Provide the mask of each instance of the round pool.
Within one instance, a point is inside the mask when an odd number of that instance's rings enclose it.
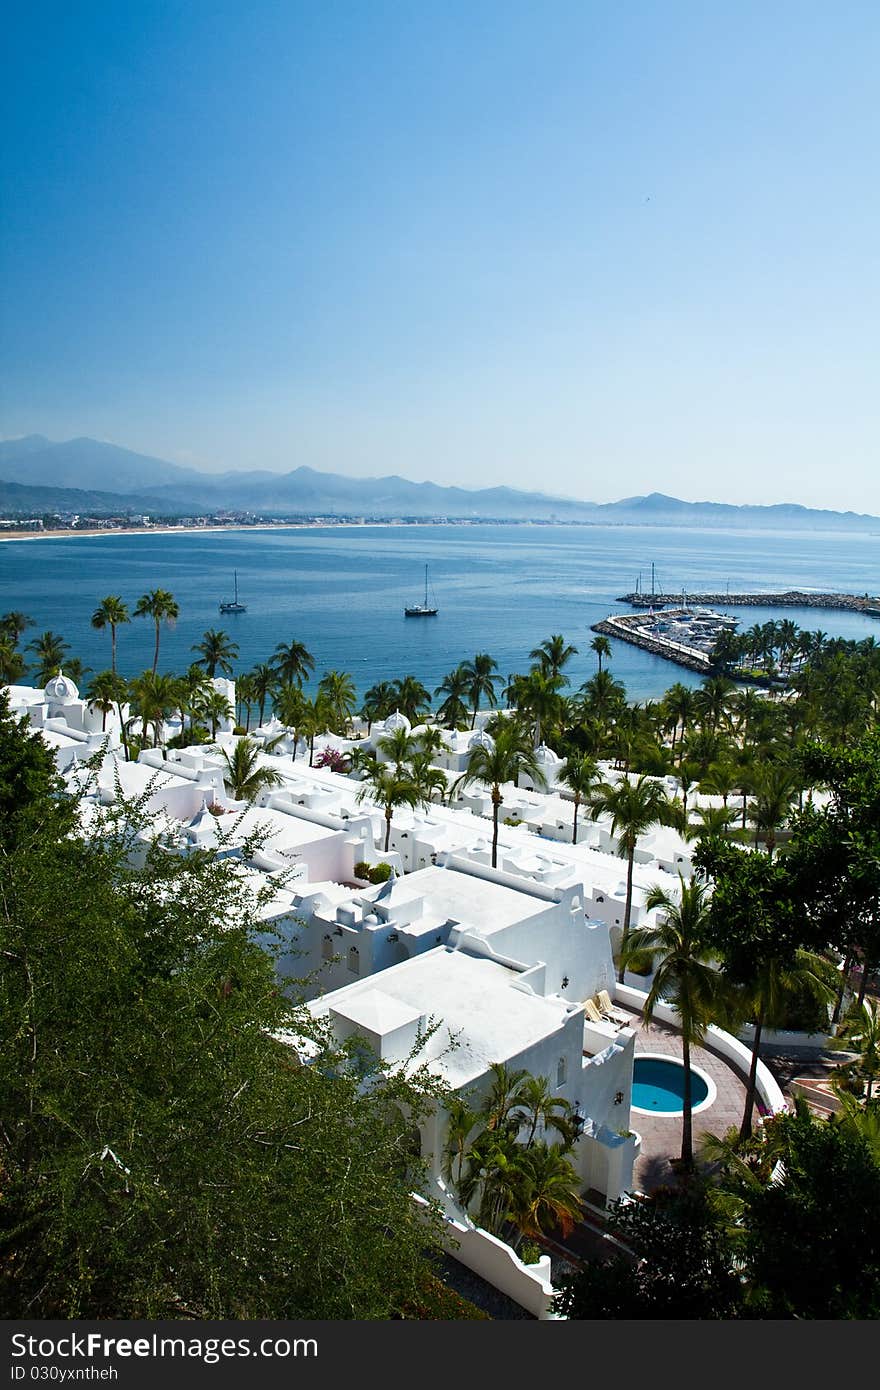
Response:
[[[634,1058],[632,1098],[632,1109],[640,1113],[670,1116],[683,1114],[684,1067],[679,1058],[657,1055],[645,1055]],[[691,1064],[691,1085],[692,1113],[705,1108],[715,1099],[715,1085],[705,1073]]]

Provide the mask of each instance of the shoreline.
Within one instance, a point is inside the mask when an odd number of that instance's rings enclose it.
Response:
[[[37,531],[0,531],[0,543],[9,542],[89,538],[204,534],[232,531],[259,532],[273,530],[299,529],[312,530],[340,527],[355,529],[366,529],[374,527],[397,527],[404,523],[379,521],[366,523],[337,521],[293,522],[263,523],[254,525],[230,523],[208,526],[195,526],[163,527],[58,529]]]

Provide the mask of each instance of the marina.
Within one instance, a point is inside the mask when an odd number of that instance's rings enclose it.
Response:
[[[689,593],[684,591],[677,593],[647,592],[637,589],[621,596],[616,601],[641,609],[679,605],[705,605],[724,604],[740,607],[787,607],[829,609],[857,612],[880,618],[880,596],[858,595],[840,593],[799,591],[735,593],[723,592]]]
[[[710,674],[715,668],[710,656],[722,631],[734,632],[739,621],[735,616],[719,613],[703,605],[692,608],[687,606],[623,615],[613,615],[592,626],[592,631],[617,638],[704,675]]]

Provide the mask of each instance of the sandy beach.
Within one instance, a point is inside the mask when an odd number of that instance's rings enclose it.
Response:
[[[342,520],[323,520],[319,521],[265,523],[254,525],[228,523],[209,526],[200,526],[74,529],[69,528],[49,529],[39,531],[6,529],[0,530],[0,541],[32,541],[65,538],[70,539],[115,536],[146,536],[208,533],[234,531],[254,532],[285,529],[320,529],[346,527],[355,528],[442,524],[427,520],[412,522],[382,521],[354,522]]]

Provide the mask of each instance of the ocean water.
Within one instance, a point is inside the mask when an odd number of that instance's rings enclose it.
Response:
[[[561,633],[580,650],[567,669],[574,688],[596,671],[590,625],[612,612],[630,611],[614,601],[637,584],[650,588],[652,560],[658,591],[827,590],[860,594],[880,592],[880,540],[870,533],[787,532],[611,526],[405,525],[254,530],[41,539],[0,543],[0,613],[21,609],[37,621],[24,641],[49,628],[61,634],[87,666],[97,671],[110,666],[110,633],[92,630],[89,617],[103,596],[119,593],[133,608],[141,594],[157,586],[172,591],[181,609],[175,627],[162,627],[160,670],[183,670],[194,658],[192,647],[209,627],[224,630],[240,646],[236,673],[270,659],[276,644],[297,639],[315,655],[316,679],[327,669],[348,671],[361,695],[373,682],[415,674],[432,692],[449,670],[481,650],[494,655],[501,676],[527,669],[531,650],[553,633]],[[613,642],[611,668],[632,699],[658,698],[674,680],[697,685],[698,676],[621,642]],[[740,628],[784,616],[804,627],[850,638],[880,637],[880,619],[831,610],[722,607],[740,615]],[[139,618],[119,631],[119,667],[130,677],[152,664],[153,622]],[[435,619],[405,619],[404,606],[423,599],[425,563],[439,612]],[[232,595],[234,569],[247,613],[220,615],[217,604]]]

